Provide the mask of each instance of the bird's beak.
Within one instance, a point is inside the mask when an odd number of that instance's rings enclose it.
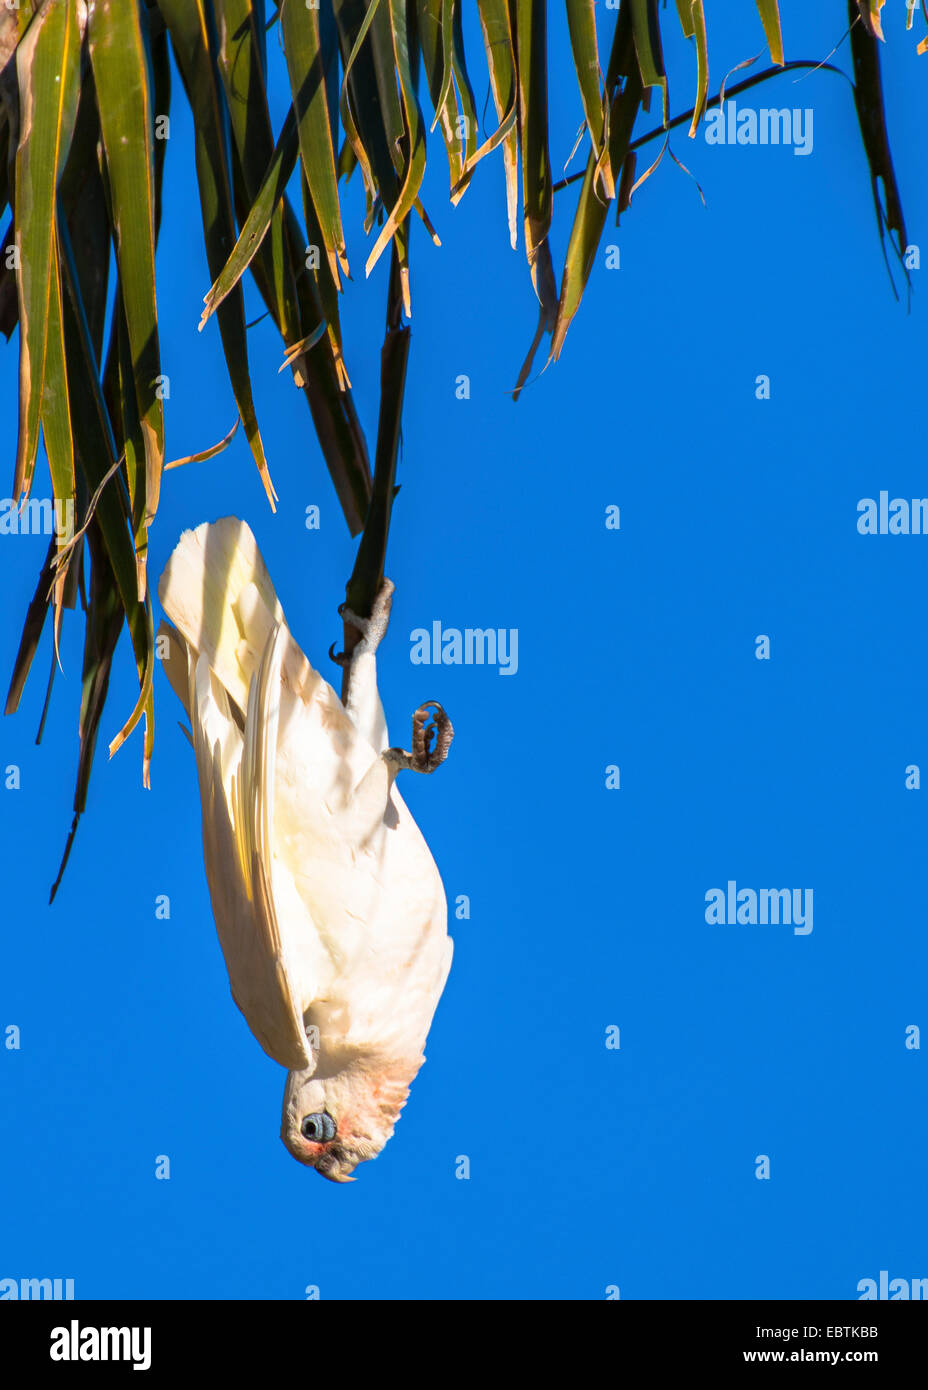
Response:
[[[352,1182],[356,1180],[351,1174],[355,1165],[348,1165],[340,1161],[335,1153],[326,1153],[316,1167],[318,1172],[331,1181],[342,1183]]]
[[[315,1165],[315,1170],[332,1183],[353,1183],[354,1179],[351,1175],[356,1167],[350,1160],[345,1151],[339,1150],[339,1145],[335,1143],[335,1147],[331,1148],[320,1156],[320,1160]]]

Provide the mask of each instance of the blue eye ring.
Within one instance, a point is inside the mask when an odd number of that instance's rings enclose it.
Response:
[[[301,1125],[301,1132],[304,1138],[312,1142],[321,1143],[329,1142],[336,1136],[337,1130],[336,1122],[327,1111],[323,1111],[304,1116]]]

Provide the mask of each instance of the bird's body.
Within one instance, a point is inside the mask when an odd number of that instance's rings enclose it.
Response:
[[[184,533],[161,578],[158,595],[172,623],[164,667],[191,720],[202,804],[204,858],[216,925],[236,1002],[264,1051],[288,1069],[282,1136],[294,1156],[336,1179],[346,1179],[357,1162],[376,1155],[388,1138],[423,1057],[425,1039],[449,970],[452,950],[442,881],[428,847],[394,784],[397,769],[376,687],[375,639],[357,649],[347,709],[293,640],[251,531],[242,521],[226,518]]]

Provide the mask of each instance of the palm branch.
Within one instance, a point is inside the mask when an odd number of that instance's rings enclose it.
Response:
[[[138,679],[138,699],[109,745],[111,755],[143,723],[143,783],[148,783],[154,736],[155,639],[146,550],[166,471],[182,462],[166,453],[155,261],[172,104],[185,98],[192,112],[203,241],[211,279],[202,320],[216,319],[235,403],[270,507],[277,499],[253,401],[242,277],[249,274],[283,340],[285,366],[301,390],[349,532],[360,539],[346,597],[355,613],[369,613],[384,571],[409,351],[410,223],[415,216],[438,242],[420,197],[430,141],[448,161],[450,201],[456,205],[484,162],[502,163],[508,217],[500,232],[522,246],[538,305],[537,330],[513,392],[516,399],[544,342],[549,362],[557,360],[582,300],[608,217],[625,213],[644,178],[637,171],[638,150],[684,126],[692,136],[710,104],[709,49],[703,0],[676,0],[675,14],[652,0],[566,0],[569,39],[583,119],[584,169],[556,183],[552,175],[548,133],[548,37],[546,0],[478,0],[466,55],[464,0],[281,0],[268,10],[263,0],[24,0],[0,7],[0,205],[12,213],[0,254],[0,325],[8,339],[19,329],[19,413],[12,497],[28,506],[42,437],[58,519],[27,615],[5,707],[16,711],[49,612],[53,619],[53,678],[63,611],[81,602],[85,632],[74,817],[61,872],[82,813],[116,645],[126,625]],[[372,463],[351,388],[338,303],[348,271],[342,192],[350,177],[363,183],[369,251],[363,273],[390,257],[378,424]],[[850,0],[836,23],[849,26],[853,89],[881,239],[902,264],[907,240],[885,122],[879,58],[882,0]],[[795,67],[840,70],[812,59],[786,61],[778,0],[757,0],[758,44],[769,49],[771,66],[726,88],[732,95]],[[688,110],[672,116],[661,35],[677,22],[695,49]],[[286,118],[276,135],[270,117],[268,45],[282,43],[290,92]],[[556,210],[570,225],[564,261],[557,269],[549,241]],[[493,126],[482,131],[473,92],[486,87],[492,96]],[[172,57],[184,95],[172,91]],[[192,457],[207,458],[229,439]],[[358,635],[346,626],[347,652]]]

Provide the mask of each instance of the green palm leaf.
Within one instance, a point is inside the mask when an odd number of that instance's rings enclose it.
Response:
[[[75,814],[65,860],[82,810],[119,637],[126,623],[138,680],[138,699],[110,746],[112,753],[144,719],[143,779],[147,780],[153,744],[153,619],[146,578],[147,536],[156,514],[166,455],[155,263],[168,140],[158,137],[171,109],[171,51],[192,117],[202,233],[210,278],[200,327],[216,314],[231,390],[271,506],[276,500],[254,406],[242,277],[249,272],[282,339],[283,362],[309,404],[314,433],[351,535],[361,537],[348,591],[356,612],[368,610],[385,565],[410,346],[410,228],[414,211],[439,243],[421,200],[430,136],[449,169],[451,204],[457,204],[492,155],[501,158],[510,243],[516,247],[520,225],[539,310],[535,337],[513,394],[520,395],[542,340],[550,336],[548,362],[558,359],[588,287],[609,214],[627,209],[638,148],[685,125],[695,134],[708,102],[709,51],[704,0],[677,0],[674,20],[696,47],[695,102],[670,118],[662,27],[668,11],[654,0],[620,0],[616,13],[593,0],[569,0],[566,18],[583,144],[583,169],[553,185],[549,147],[548,7],[545,0],[476,0],[476,54],[464,52],[464,0],[280,0],[272,16],[285,59],[284,118],[275,144],[270,112],[265,0],[100,0],[85,8],[64,0],[31,0],[12,9],[0,4],[0,207],[13,211],[0,254],[0,331],[19,329],[19,408],[14,481],[17,498],[32,489],[41,438],[58,511],[72,509],[76,535],[52,537],[14,663],[6,710],[17,708],[51,606],[55,652],[63,609],[87,589]],[[389,250],[386,339],[383,344],[374,475],[349,376],[342,301],[348,269],[346,184],[363,181],[367,275]],[[847,0],[856,106],[881,237],[904,260],[907,233],[887,132],[878,44],[882,39],[880,0]],[[755,0],[774,66],[734,88],[741,91],[787,67],[777,0]],[[480,135],[474,91],[492,96],[496,127]],[[654,87],[661,89],[661,112],[635,134]],[[552,248],[562,228],[566,247],[557,275]],[[420,71],[432,114],[420,108]],[[218,446],[196,450],[189,458],[210,458]]]
[[[89,49],[97,92],[110,195],[115,246],[131,352],[137,408],[144,442],[145,472],[137,477],[133,501],[138,597],[144,599],[146,592],[147,531],[157,511],[165,449],[162,384],[155,282],[155,222],[154,129],[147,29],[134,0],[98,0],[88,24]]]

